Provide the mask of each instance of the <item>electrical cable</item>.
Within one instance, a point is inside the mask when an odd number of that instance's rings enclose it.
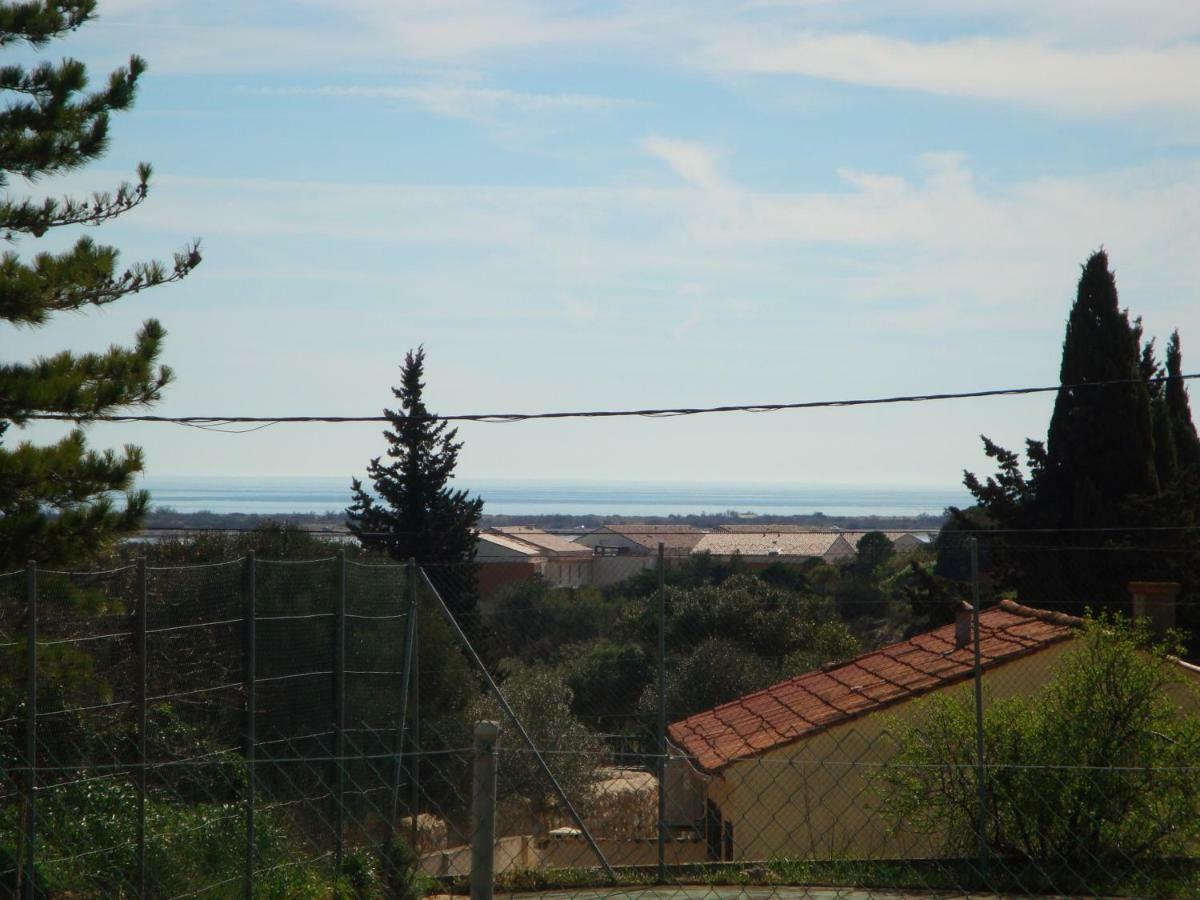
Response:
[[[21,416],[22,420],[127,423],[164,423],[221,430],[220,425],[248,424],[266,427],[276,424],[311,423],[335,424],[392,422],[396,419],[435,422],[472,422],[494,424],[544,420],[637,417],[658,418],[741,412],[753,413],[825,408],[836,408],[1030,395],[1143,384],[1153,384],[1200,379],[1200,373],[1178,375],[1174,378],[1122,379],[1064,385],[995,389],[965,392],[943,392],[885,397],[776,403],[743,404],[703,407],[688,407],[524,413],[483,413],[440,415],[427,413],[422,415],[330,416],[180,416],[95,414],[82,416],[65,413],[37,413]],[[258,428],[225,433],[244,433]]]

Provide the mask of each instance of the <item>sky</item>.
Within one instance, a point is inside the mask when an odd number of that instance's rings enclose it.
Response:
[[[405,350],[425,345],[428,407],[441,414],[795,402],[1053,384],[1080,264],[1103,245],[1115,269],[1121,301],[1163,345],[1173,327],[1182,331],[1185,371],[1200,371],[1200,10],[1193,0],[886,0],[704,0],[622,3],[563,0],[100,0],[100,19],[40,52],[5,49],[12,60],[77,56],[98,79],[136,52],[150,62],[135,109],[115,117],[109,154],[65,178],[9,187],[36,195],[111,189],[146,159],[156,172],[146,204],[90,233],[130,260],[164,258],[199,237],[205,262],[187,279],[85,314],[57,317],[41,330],[0,330],[5,360],[129,342],[143,319],[157,316],[168,331],[164,358],[177,377],[153,412],[163,415],[374,415],[390,404]],[[888,407],[700,417],[461,426],[460,474],[469,477],[956,486],[964,468],[987,472],[979,434],[1013,447],[1045,434],[1052,398],[1045,396]],[[149,476],[355,475],[386,448],[378,425],[278,425],[248,434],[211,433],[178,426],[96,424],[88,432],[96,447],[143,446]],[[65,245],[77,232],[16,244],[22,255]],[[63,429],[39,424],[18,437],[47,442]]]

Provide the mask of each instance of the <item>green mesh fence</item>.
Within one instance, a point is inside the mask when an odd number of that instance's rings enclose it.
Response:
[[[953,896],[1194,896],[1200,889],[1200,676],[1154,634],[1174,589],[1176,624],[1189,622],[1188,587],[1170,588],[1176,550],[1156,543],[1106,554],[1138,552],[1147,559],[1138,626],[1104,612],[1111,597],[1072,592],[1071,580],[1100,545],[1009,541],[1002,546],[950,548],[937,578],[922,580],[899,565],[869,581],[851,563],[786,572],[676,570],[659,593],[653,570],[607,590],[528,583],[479,602],[471,572],[460,567],[365,564],[336,555],[302,562],[246,558],[206,566],[0,573],[0,894],[75,897],[402,897],[468,889],[481,800],[492,797],[492,881],[503,892],[565,891],[579,898],[649,891],[676,896],[900,896],[918,890]],[[1002,563],[1048,578],[1037,607],[1023,604],[995,573]],[[477,747],[475,724],[498,722],[498,744]],[[492,760],[494,783],[475,780],[479,760]],[[1107,617],[1078,619],[1086,606]]]

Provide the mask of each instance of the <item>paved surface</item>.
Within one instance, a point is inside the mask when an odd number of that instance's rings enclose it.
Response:
[[[501,895],[497,890],[497,896],[521,898],[544,898],[548,900],[903,900],[907,898],[919,898],[927,900],[965,900],[973,895],[956,892],[871,890],[850,888],[813,888],[782,886],[698,886],[561,890]],[[999,895],[987,894],[993,900],[1003,900]]]

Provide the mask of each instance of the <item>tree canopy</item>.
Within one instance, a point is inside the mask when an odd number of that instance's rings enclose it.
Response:
[[[473,559],[483,500],[451,486],[461,442],[456,441],[457,430],[431,417],[423,399],[425,353],[422,346],[406,354],[399,387],[392,389],[401,409],[383,411],[391,426],[383,432],[387,443],[386,457],[373,457],[366,470],[374,492],[367,490],[358,478],[352,479],[352,504],[347,510],[347,526],[364,547],[383,551],[397,560],[416,559],[439,585],[447,603],[458,618],[471,619],[477,601]]]
[[[917,717],[893,730],[901,749],[880,775],[887,808],[903,827],[940,837],[949,852],[972,853],[981,828],[991,852],[1002,857],[1028,859],[1053,869],[1066,868],[1094,889],[1096,877],[1113,877],[1102,869],[1186,853],[1200,834],[1200,773],[1193,764],[1200,747],[1200,718],[1184,712],[1169,690],[1193,690],[1170,655],[1179,649],[1168,643],[1156,643],[1146,625],[1115,616],[1088,620],[1049,683],[1037,694],[987,702],[983,725],[986,753],[985,820],[978,819],[974,704],[968,692],[940,695],[918,702]]]
[[[0,67],[0,89],[10,98],[0,116],[0,232],[11,247],[0,256],[0,317],[9,327],[43,328],[56,313],[87,310],[186,276],[201,260],[196,243],[177,253],[169,266],[153,260],[121,267],[117,250],[81,235],[66,251],[42,250],[24,258],[14,247],[45,238],[52,229],[98,226],[142,204],[149,191],[151,168],[144,162],[137,167],[136,182],[85,197],[25,197],[11,193],[13,175],[33,184],[44,177],[68,174],[103,155],[108,146],[110,114],[131,108],[146,63],[134,55],[127,66],[113,71],[100,89],[90,91],[86,66],[75,59]],[[158,363],[165,331],[156,319],[145,321],[132,346],[78,354],[66,351],[27,362],[0,361],[0,570],[32,559],[51,564],[92,559],[116,536],[137,528],[149,500],[146,492],[130,492],[134,475],[143,469],[142,451],[129,445],[120,452],[90,450],[80,427],[48,447],[26,441],[5,447],[6,433],[38,414],[51,414],[81,424],[119,408],[154,403],[173,376],[169,368]],[[0,48],[24,42],[38,48],[88,22],[95,17],[95,0],[44,0],[0,4]],[[127,491],[124,507],[119,509],[111,495]]]
[[[997,472],[983,481],[966,471],[963,481],[978,504],[973,510],[950,509],[950,530],[982,530],[981,553],[999,586],[1015,588],[1023,602],[1079,611],[1089,608],[1123,608],[1127,601],[1126,585],[1130,580],[1169,579],[1191,582],[1186,555],[1163,552],[1164,528],[1195,524],[1195,503],[1200,477],[1200,450],[1184,384],[1179,332],[1170,335],[1165,370],[1156,360],[1153,340],[1143,343],[1142,323],[1119,306],[1116,282],[1103,249],[1085,263],[1066,328],[1060,370],[1060,384],[1045,442],[1027,439],[1025,458],[983,437],[985,451],[997,464]],[[942,541],[939,571],[963,571],[962,542]]]

